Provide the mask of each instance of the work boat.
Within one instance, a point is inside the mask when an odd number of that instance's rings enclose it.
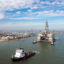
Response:
[[[23,48],[20,48],[16,50],[15,55],[13,55],[11,59],[13,60],[11,61],[16,61],[25,60],[33,56],[34,54],[35,56],[35,52],[29,51],[31,52],[25,53],[27,52],[24,52]]]
[[[51,45],[54,45],[54,42],[52,40]]]
[[[36,41],[31,42],[34,44],[35,44],[38,42]]]
[[[16,50],[15,55],[12,56],[12,60],[15,61],[17,61],[23,59],[25,57],[25,53],[23,49],[21,48],[20,48]]]

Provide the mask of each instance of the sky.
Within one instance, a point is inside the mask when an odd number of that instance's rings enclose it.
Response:
[[[10,31],[15,30],[28,30],[32,29],[36,30],[37,29],[41,29],[41,30],[45,29],[45,23],[47,19],[48,21],[50,31],[51,30],[64,30],[64,0],[0,0],[0,32],[2,30],[6,31],[7,30],[12,30]]]

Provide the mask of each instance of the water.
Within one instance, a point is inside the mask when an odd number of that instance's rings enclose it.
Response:
[[[56,37],[57,39],[54,46],[52,45],[49,44],[51,43],[42,43],[32,44],[33,41],[36,40],[36,37],[32,37],[23,39],[24,40],[19,40],[7,42],[0,42],[0,64],[64,64],[64,35],[62,34],[57,34]],[[18,49],[20,47],[24,48],[24,49],[26,52],[31,51],[35,51],[36,53],[36,55],[24,61],[16,62],[15,63],[11,61],[11,57],[13,53],[14,55],[14,53],[17,47]]]

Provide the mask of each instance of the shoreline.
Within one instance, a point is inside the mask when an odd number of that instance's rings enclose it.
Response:
[[[5,42],[12,41],[21,40],[27,38],[31,38],[29,37],[23,37],[25,38],[16,39],[4,40],[0,40],[0,42]],[[30,36],[33,37],[37,37],[35,36]]]

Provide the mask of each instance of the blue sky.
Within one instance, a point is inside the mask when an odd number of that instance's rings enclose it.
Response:
[[[43,30],[45,26],[45,21],[48,20],[49,24],[50,31],[51,30],[64,30],[64,0],[0,0],[0,30],[24,30],[28,29],[26,30],[35,29],[42,29]]]

